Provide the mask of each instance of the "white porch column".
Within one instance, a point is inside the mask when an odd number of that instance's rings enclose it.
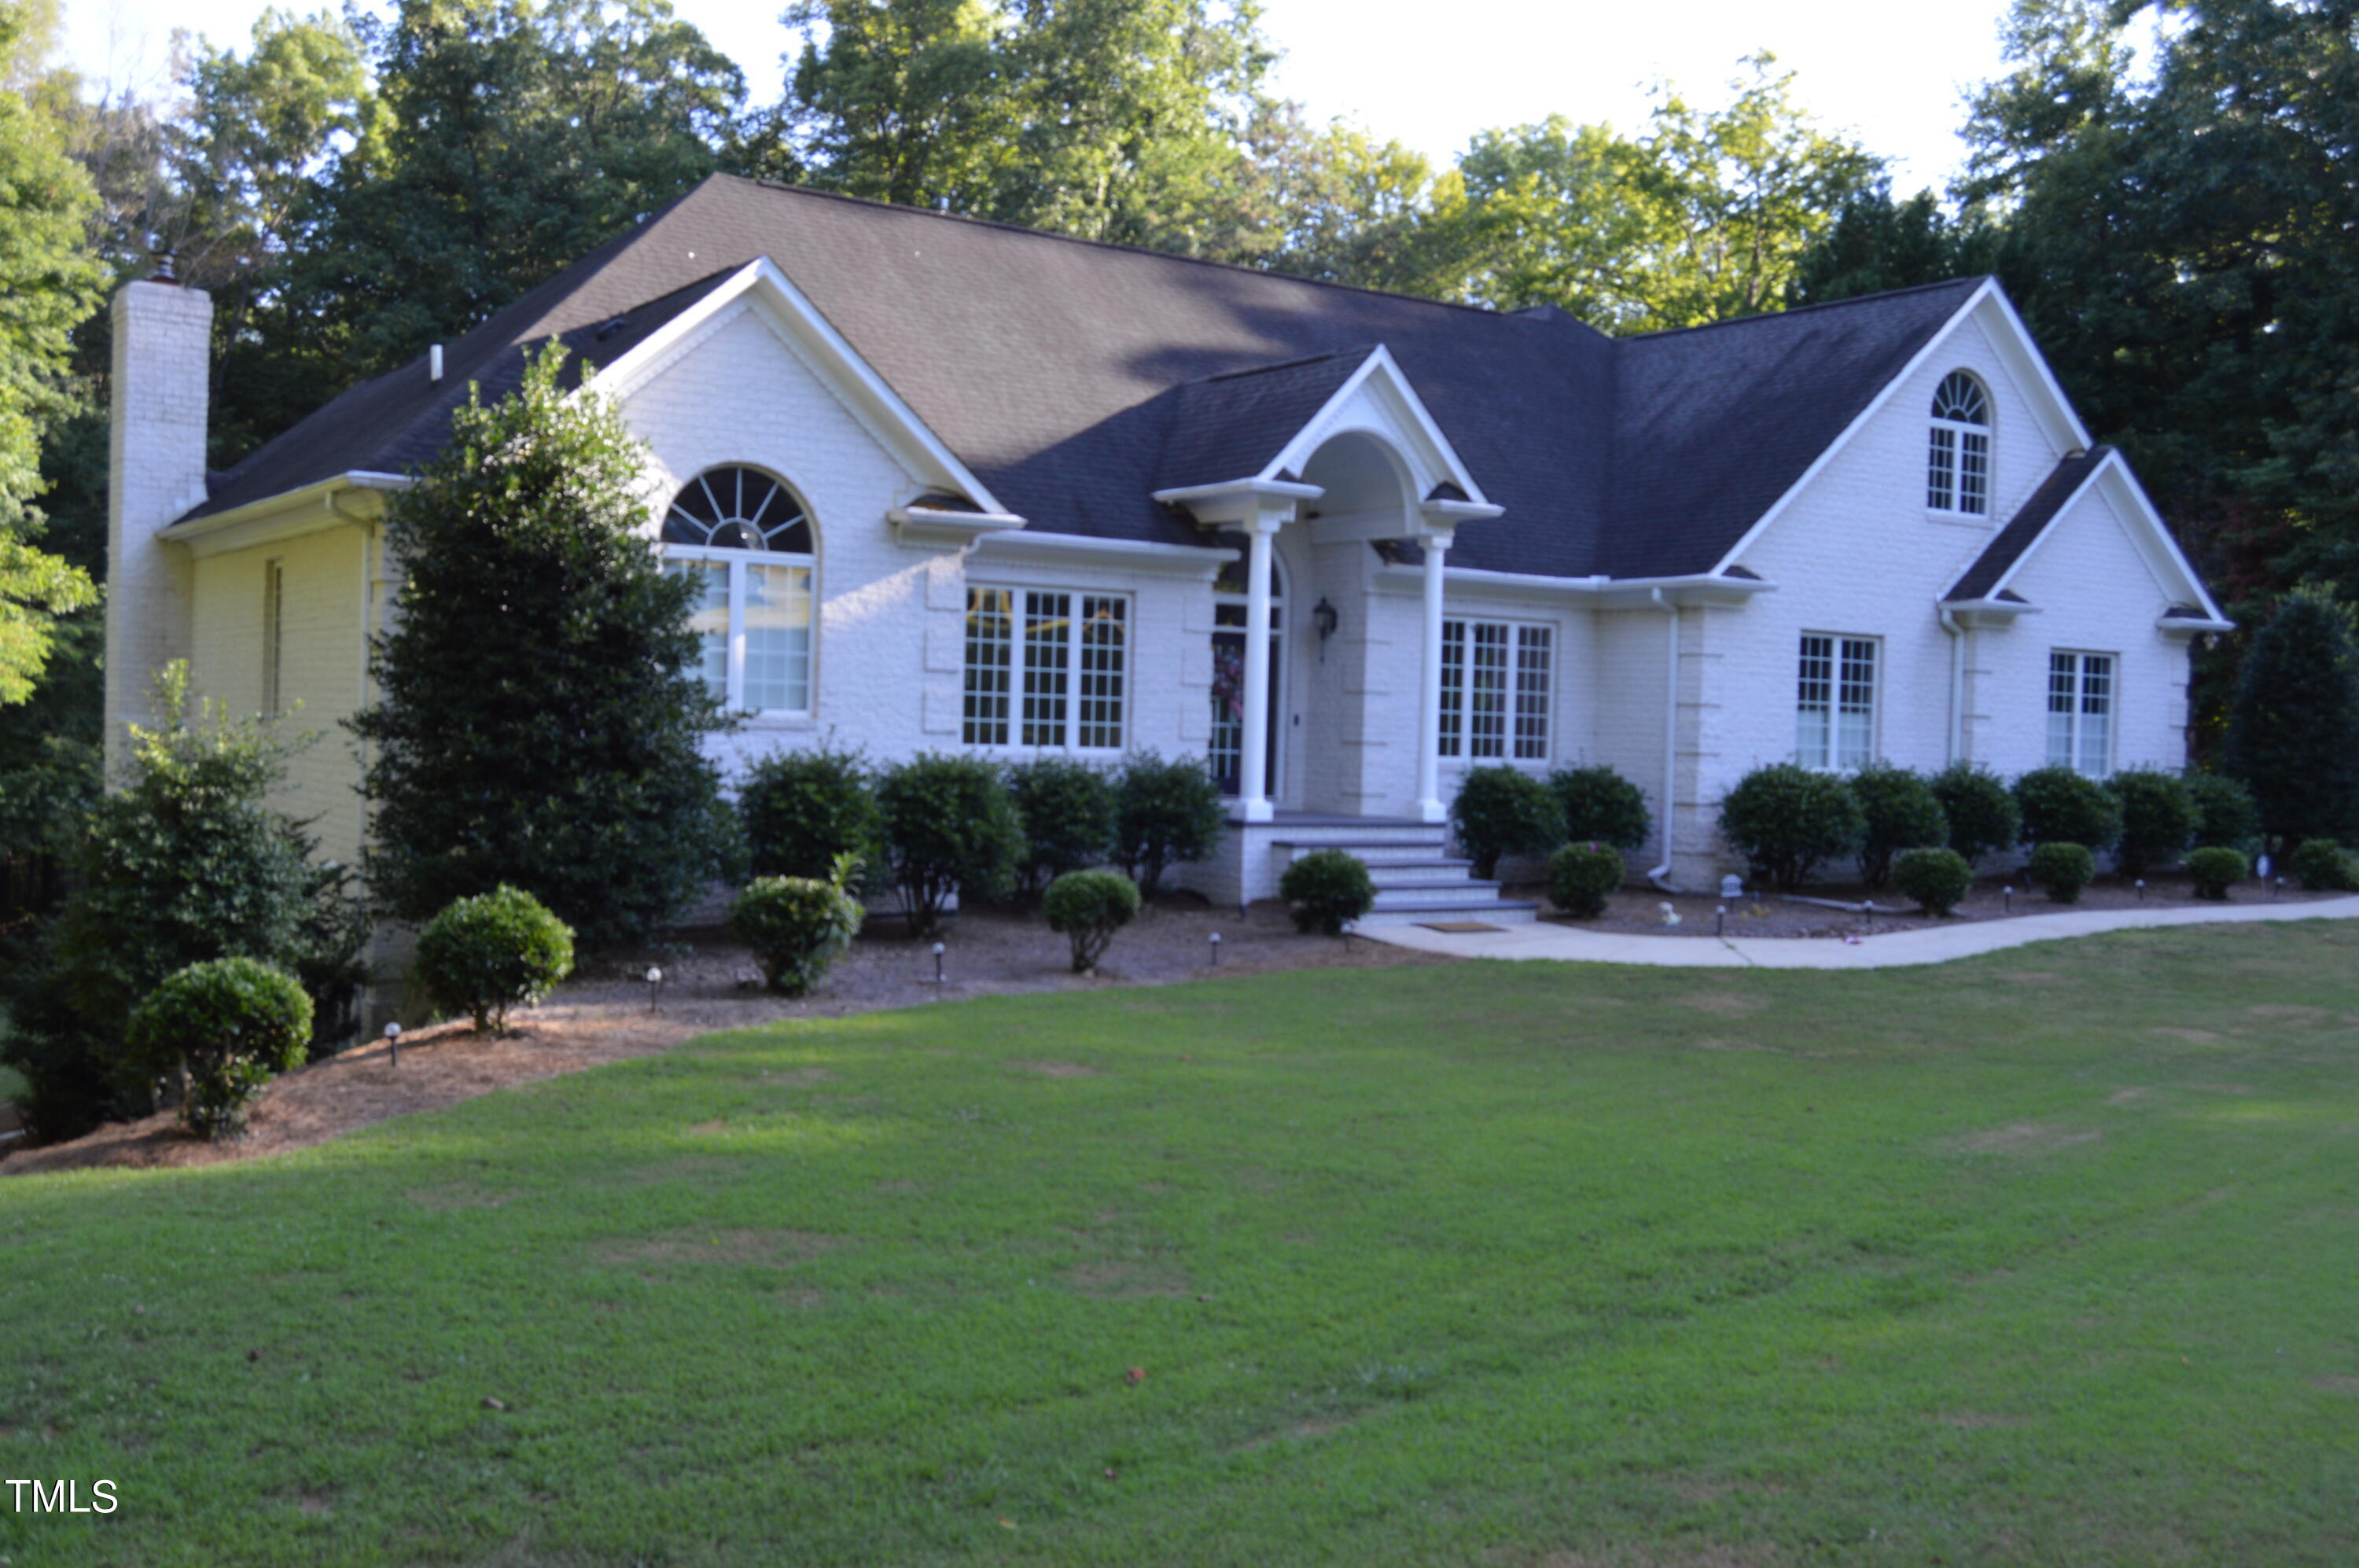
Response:
[[[1429,534],[1420,540],[1423,551],[1423,631],[1418,767],[1419,815],[1423,822],[1439,822],[1446,820],[1446,808],[1439,794],[1438,766],[1442,667],[1443,577],[1446,555],[1452,539],[1447,534]]]
[[[1275,817],[1267,788],[1267,746],[1270,706],[1269,669],[1272,539],[1283,517],[1264,509],[1246,527],[1248,540],[1245,684],[1239,806],[1245,822],[1269,822]]]

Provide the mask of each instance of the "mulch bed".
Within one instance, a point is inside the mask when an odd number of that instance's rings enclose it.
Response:
[[[1728,901],[1704,894],[1669,895],[1651,888],[1626,888],[1609,898],[1606,915],[1597,920],[1577,920],[1545,909],[1546,891],[1536,885],[1510,889],[1509,896],[1541,901],[1545,922],[1614,933],[1713,937],[1717,909],[1726,905],[1725,934],[1732,937],[1830,939],[2071,911],[2155,908],[2218,909],[2273,900],[2269,889],[2255,880],[2234,889],[2228,906],[2194,898],[2190,878],[2179,871],[2150,875],[2143,898],[2129,878],[2104,876],[2086,887],[2075,904],[2058,904],[2017,877],[2010,909],[2004,879],[1984,878],[1950,917],[1939,920],[1922,914],[1893,888],[1872,895],[1857,885],[1810,885],[1805,891],[1810,898],[1857,904],[1873,898],[1878,907],[1872,916],[1799,903],[1766,893]],[[2274,901],[2288,903],[2330,899],[2346,895],[2304,892],[2289,881]],[[1664,924],[1662,907],[1668,903],[1680,918],[1677,926]]]
[[[0,1176],[93,1167],[184,1166],[247,1160],[313,1145],[378,1120],[452,1105],[500,1088],[661,1051],[695,1035],[795,1018],[827,1018],[1002,994],[1080,991],[1317,967],[1387,967],[1454,962],[1372,942],[1297,934],[1280,905],[1256,905],[1243,915],[1179,896],[1158,898],[1117,938],[1093,975],[1072,974],[1068,942],[1028,910],[980,908],[955,915],[942,934],[944,984],[935,985],[931,942],[910,942],[896,919],[875,919],[812,997],[788,1000],[762,991],[750,954],[717,931],[694,931],[654,953],[617,955],[576,976],[540,1007],[511,1015],[511,1032],[497,1038],[473,1036],[463,1020],[404,1032],[397,1068],[380,1039],[277,1079],[254,1107],[247,1136],[232,1143],[204,1144],[184,1134],[170,1113],[103,1127],[75,1140],[0,1158]],[[644,972],[652,963],[667,975],[652,1011]],[[1221,934],[1218,968],[1212,965],[1212,933]]]

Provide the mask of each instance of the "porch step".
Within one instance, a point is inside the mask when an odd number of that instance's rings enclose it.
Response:
[[[1339,847],[1355,850],[1364,847],[1416,845],[1439,852],[1447,842],[1448,829],[1445,824],[1361,821],[1340,822],[1332,825],[1288,822],[1254,825],[1270,829],[1272,846],[1303,850]]]
[[[1473,909],[1495,907],[1501,902],[1498,883],[1462,880],[1455,885],[1421,885],[1403,887],[1378,883],[1372,912],[1382,913],[1402,909]]]
[[[1445,838],[1438,833],[1428,839],[1381,842],[1326,841],[1305,843],[1283,840],[1274,842],[1272,847],[1283,853],[1289,863],[1319,850],[1339,849],[1358,858],[1373,869],[1379,866],[1451,864],[1466,866],[1472,863],[1462,860],[1451,862],[1445,853]]]
[[[1535,902],[1495,899],[1490,903],[1467,906],[1455,905],[1421,908],[1401,907],[1375,909],[1354,923],[1354,929],[1432,922],[1479,921],[1485,924],[1507,926],[1535,923],[1540,906]]]
[[[1471,862],[1462,859],[1391,860],[1361,856],[1373,880],[1381,890],[1400,887],[1467,886],[1471,878]],[[1482,883],[1486,887],[1496,887],[1496,883]]]

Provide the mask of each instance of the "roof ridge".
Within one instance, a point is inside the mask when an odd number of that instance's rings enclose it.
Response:
[[[1517,312],[1329,279],[1310,278],[1265,267],[1066,234],[962,213],[913,206],[781,181],[716,172],[706,180],[728,180],[779,192],[810,197],[1132,256],[1162,260],[1471,314],[1501,321],[1518,319]],[[1568,313],[1565,320],[1603,338],[1608,334]]]
[[[1766,310],[1755,313],[1683,327],[1666,328],[1614,340],[1619,343],[1641,343],[1715,330],[1772,321],[1809,313],[1838,310],[1906,296],[1995,281],[1995,274],[1976,274],[1779,310]]]
[[[1213,373],[1189,382],[1179,383],[1179,387],[1203,386],[1214,382],[1263,374],[1352,356],[1364,359],[1374,354],[1383,344],[1377,343],[1353,345]]]

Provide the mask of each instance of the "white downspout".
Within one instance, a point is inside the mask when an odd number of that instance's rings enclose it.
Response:
[[[1940,624],[1951,638],[1951,678],[1947,755],[1948,764],[1954,765],[1962,759],[1962,689],[1964,666],[1965,629],[1958,624],[1953,614],[1946,604],[1937,604],[1937,614]]]
[[[1667,599],[1663,590],[1658,587],[1648,590],[1653,605],[1666,612],[1669,618],[1668,656],[1665,720],[1663,795],[1660,802],[1662,832],[1661,863],[1647,872],[1648,881],[1659,890],[1676,894],[1683,891],[1667,881],[1672,862],[1674,830],[1674,805],[1679,685],[1680,634],[1679,607]]]

